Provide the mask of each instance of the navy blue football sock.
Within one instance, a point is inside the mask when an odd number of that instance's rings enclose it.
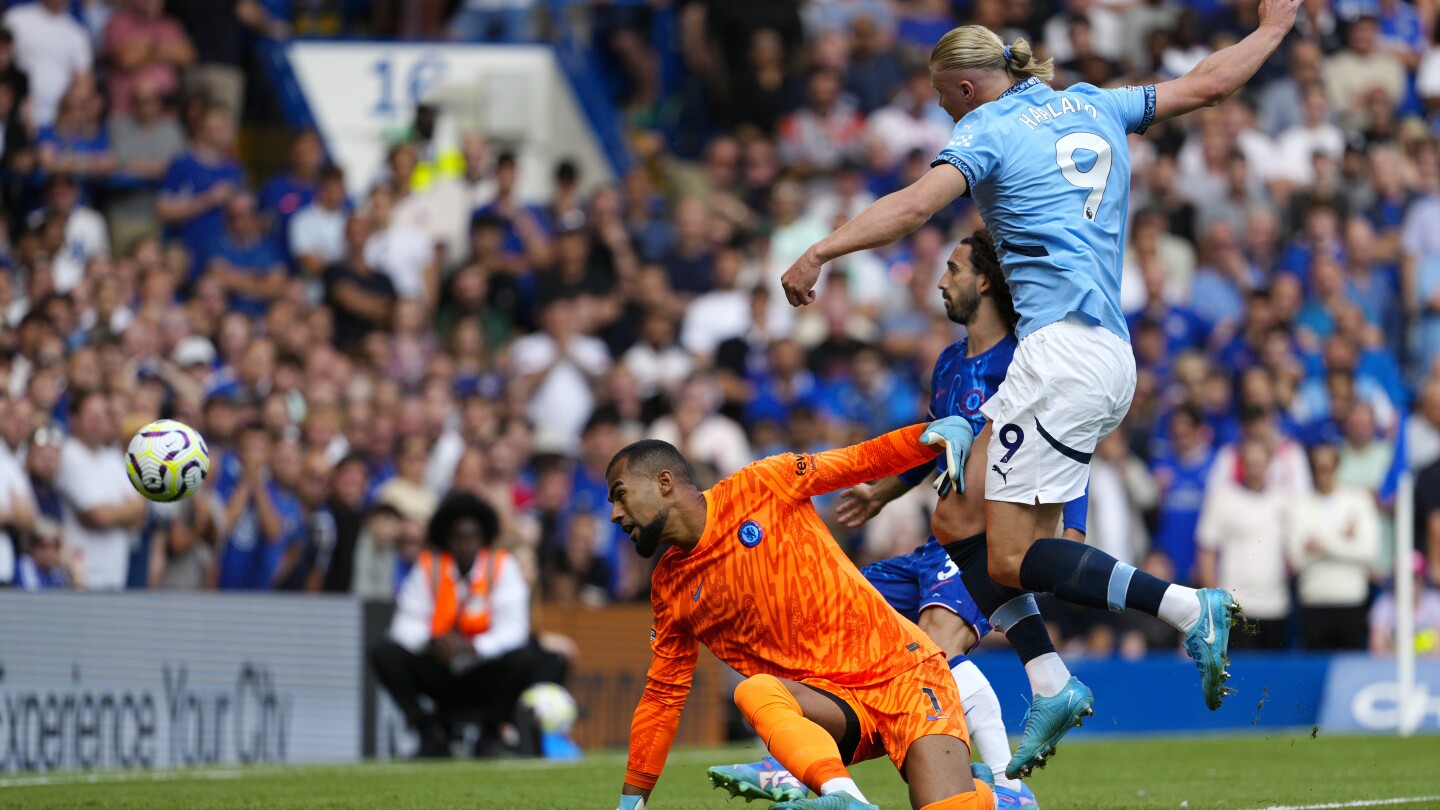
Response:
[[[1000,584],[989,576],[987,559],[988,549],[984,533],[943,546],[961,572],[962,581],[975,603],[986,617],[990,617],[1002,606],[1014,599],[1023,595],[1023,591]]]
[[[995,628],[1004,634],[1023,663],[1056,650],[1032,596],[1020,590],[1000,584],[988,575],[986,535],[980,534],[945,546],[947,553],[961,571],[962,580],[974,601]]]
[[[1004,634],[1024,665],[1044,654],[1057,652],[1032,594],[1025,593],[1005,604],[990,617],[991,625]]]
[[[1064,539],[1051,538],[1036,541],[1025,554],[1020,571],[1020,582],[1028,590],[1052,593],[1062,600],[1092,608],[1107,608],[1115,612],[1122,612],[1127,608],[1134,608],[1151,615],[1157,615],[1168,583],[1122,562],[1091,546]]]

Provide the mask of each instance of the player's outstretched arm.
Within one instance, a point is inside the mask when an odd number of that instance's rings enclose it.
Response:
[[[642,810],[658,780],[677,732],[681,714],[692,685],[694,669],[698,660],[698,645],[695,639],[664,631],[657,619],[657,629],[660,633],[653,644],[655,652],[647,678],[647,684],[633,715],[625,780],[621,793],[620,810]]]
[[[939,449],[920,443],[919,437],[926,425],[916,425],[894,431],[856,445],[812,454],[798,453],[774,456],[758,462],[755,466],[773,490],[795,500],[800,500],[890,477],[934,459]]]
[[[1186,114],[1202,107],[1213,106],[1223,101],[1242,87],[1277,49],[1292,27],[1302,0],[1261,0],[1259,11],[1260,23],[1256,30],[1236,44],[1211,54],[1183,76],[1156,86],[1155,121],[1164,120]]]
[[[942,164],[931,169],[912,185],[879,199],[827,237],[814,245],[792,265],[782,277],[781,283],[790,305],[800,307],[815,300],[814,287],[820,276],[823,264],[858,251],[887,245],[919,229],[936,213],[963,195],[967,187],[964,175],[952,165]]]

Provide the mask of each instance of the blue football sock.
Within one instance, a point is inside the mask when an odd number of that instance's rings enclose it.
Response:
[[[1035,541],[1023,559],[1020,571],[1021,584],[1028,590],[1052,593],[1062,600],[1092,608],[1108,608],[1115,612],[1122,612],[1127,608],[1134,608],[1151,615],[1157,615],[1168,583],[1122,562],[1091,546],[1064,539],[1053,538]]]

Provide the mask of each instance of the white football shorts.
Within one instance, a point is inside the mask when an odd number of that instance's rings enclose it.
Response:
[[[1086,490],[1091,456],[1100,441],[1119,426],[1130,406],[1136,383],[1136,366],[1130,344],[1109,330],[1073,317],[1040,328],[1020,341],[1003,382],[980,410],[991,422],[992,433],[987,450],[986,499],[997,501],[1031,504],[1068,503]]]

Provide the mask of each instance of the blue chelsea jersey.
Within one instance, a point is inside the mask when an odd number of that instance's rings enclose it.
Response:
[[[968,339],[962,339],[943,350],[935,363],[931,386],[930,419],[936,419],[951,416],[961,416],[969,422],[977,435],[984,427],[987,418],[980,412],[981,406],[992,396],[1004,379],[1018,342],[1014,334],[1009,334],[989,350],[973,357],[967,357]]]
[[[932,377],[929,419],[936,419],[951,416],[959,416],[967,420],[977,435],[985,426],[986,418],[980,411],[982,405],[992,397],[1004,380],[1018,344],[1015,334],[1008,334],[989,350],[972,357],[968,356],[968,337],[950,345],[937,358]],[[1085,533],[1087,525],[1088,485],[1086,493],[1065,505],[1063,516],[1065,526]],[[929,473],[930,465],[900,475],[911,485],[916,485]],[[971,452],[984,452],[984,448],[977,448]]]
[[[993,234],[1020,320],[1016,332],[1022,339],[1035,330],[1075,314],[1128,340],[1128,330],[1119,303],[1121,268],[1125,240],[1131,170],[1126,135],[1145,132],[1155,116],[1154,86],[1109,90],[1082,83],[1058,92],[1034,77],[1009,89],[998,100],[981,105],[956,124],[949,142],[932,165],[948,163],[963,173],[982,217]]]

